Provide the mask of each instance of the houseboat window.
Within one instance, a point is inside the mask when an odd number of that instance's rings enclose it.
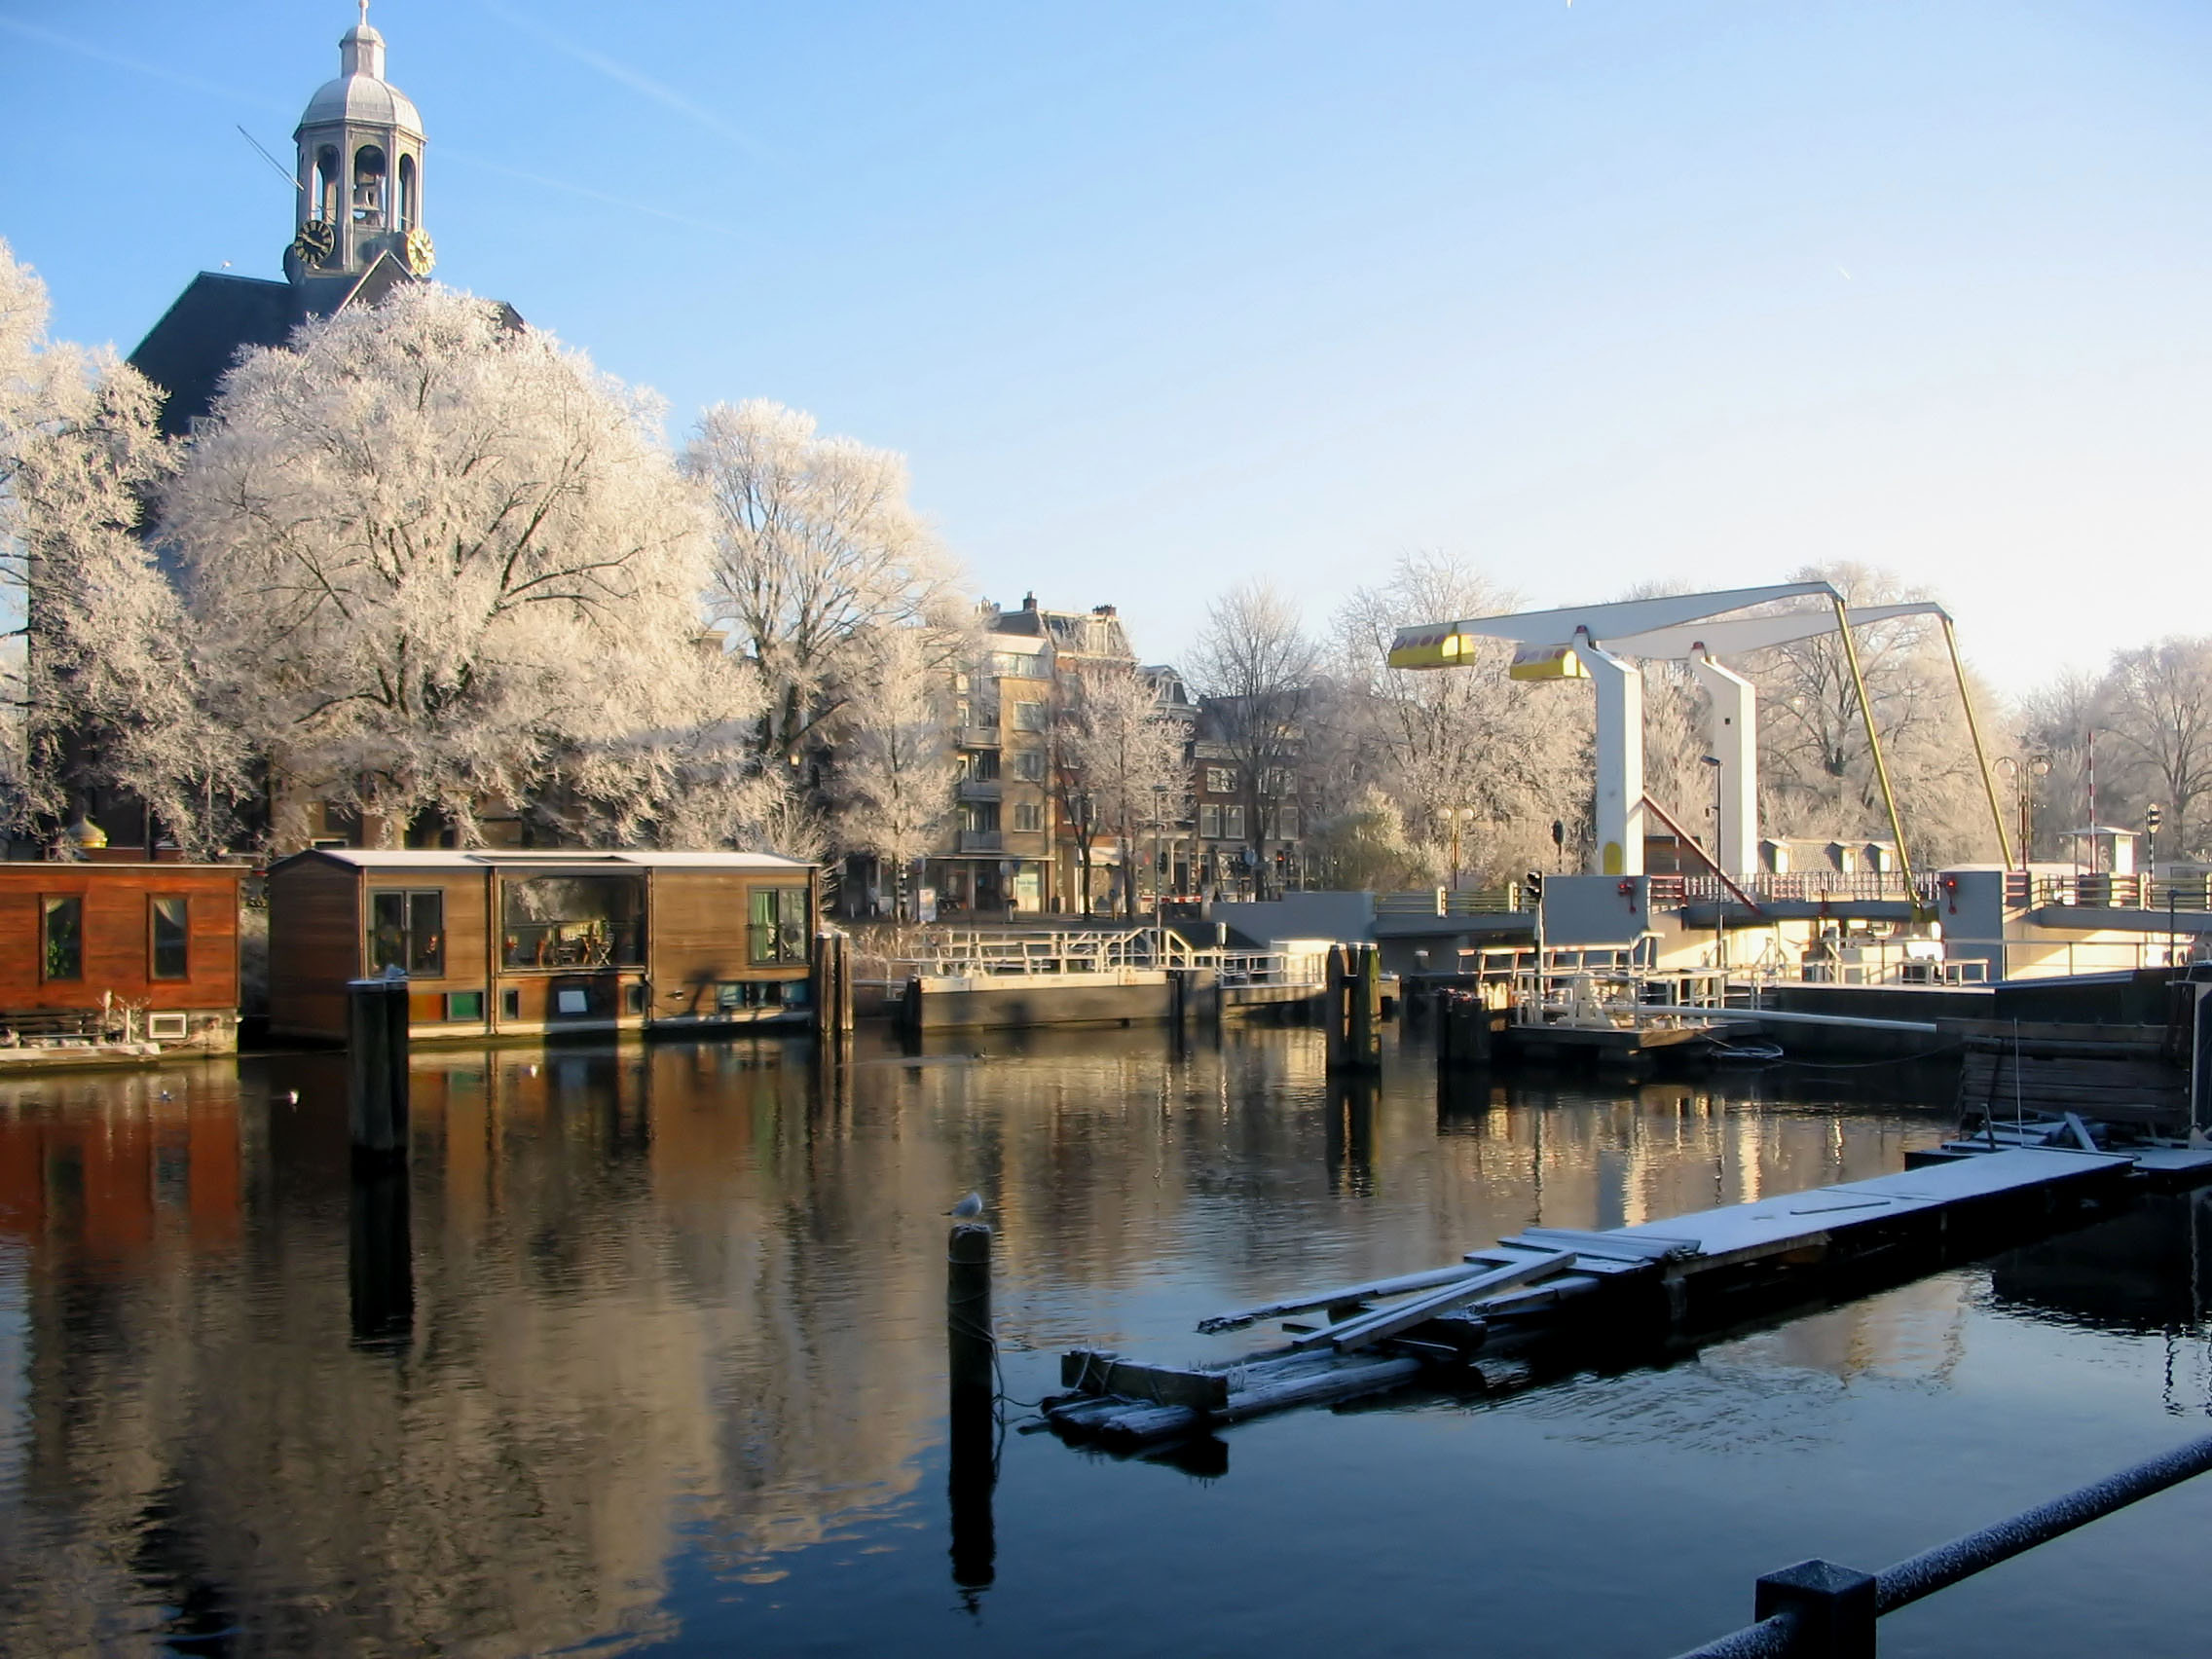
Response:
[[[448,1022],[474,1022],[482,1020],[484,1014],[484,994],[481,990],[448,993],[445,998],[445,1017]]]
[[[379,891],[372,894],[370,968],[373,973],[397,968],[411,976],[429,977],[443,977],[443,891]]]
[[[502,953],[508,968],[643,967],[645,877],[629,875],[548,876],[507,880],[502,887]]]
[[[156,896],[150,898],[150,977],[159,980],[177,980],[189,977],[188,898],[181,896]]]
[[[751,961],[756,964],[804,964],[808,958],[808,890],[801,888],[755,888],[751,894],[749,940]]]
[[[79,980],[83,974],[82,951],[83,901],[80,897],[48,897],[43,900],[43,977],[48,980]]]

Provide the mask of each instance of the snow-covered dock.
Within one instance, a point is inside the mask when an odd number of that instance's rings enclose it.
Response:
[[[1204,1319],[1198,1330],[1212,1335],[1315,1311],[1320,1323],[1284,1323],[1288,1343],[1215,1364],[1165,1367],[1096,1349],[1074,1349],[1062,1357],[1063,1393],[1046,1402],[1048,1419],[1066,1437],[1129,1447],[1175,1438],[1293,1406],[1334,1402],[1402,1386],[1423,1377],[1488,1387],[1526,1377],[1529,1350],[1565,1338],[1618,1340],[1627,1358],[1635,1346],[1722,1324],[1799,1290],[1812,1295],[1854,1268],[1895,1275],[1904,1264],[1938,1260],[1995,1233],[2016,1232],[2121,1196],[2143,1172],[2136,1156],[2041,1146],[1965,1148],[1957,1143],[1935,1161],[1896,1173],[1599,1233],[1533,1226],[1447,1267],[1293,1296]],[[2212,1180],[2212,1156],[2192,1166],[2195,1180]]]

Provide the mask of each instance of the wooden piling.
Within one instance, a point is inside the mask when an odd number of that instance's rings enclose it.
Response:
[[[840,932],[826,931],[816,936],[810,974],[810,990],[815,1012],[815,1027],[818,1039],[828,1041],[851,1035],[854,1021],[850,937]]]
[[[949,1390],[949,1488],[952,1579],[965,1590],[987,1586],[995,1576],[995,1527],[994,1523],[996,1371],[990,1290],[992,1229],[983,1223],[962,1222],[951,1228],[947,1248],[947,1345]]]
[[[1352,948],[1347,977],[1348,1007],[1346,1063],[1350,1068],[1367,1072],[1381,1068],[1382,980],[1380,945],[1365,942]]]
[[[1325,956],[1325,984],[1322,1006],[1327,1070],[1333,1072],[1343,1069],[1346,1062],[1348,1032],[1348,994],[1347,946],[1332,943]]]
[[[348,991],[350,1138],[354,1168],[371,1171],[405,1165],[408,1155],[408,1113],[409,996],[405,977],[381,977],[350,981]]]

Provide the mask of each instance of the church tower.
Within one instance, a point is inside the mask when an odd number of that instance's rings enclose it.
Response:
[[[323,313],[338,305],[387,253],[412,276],[427,276],[434,254],[423,218],[423,161],[426,140],[414,102],[385,79],[385,39],[368,22],[369,0],[360,0],[360,20],[341,39],[341,73],[313,94],[294,135],[297,149],[295,237],[285,255],[285,276],[299,293],[304,314]]]

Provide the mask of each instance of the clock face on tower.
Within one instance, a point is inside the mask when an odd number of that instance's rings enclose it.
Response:
[[[310,269],[319,268],[336,249],[336,231],[334,226],[322,220],[311,220],[302,225],[290,249]]]
[[[410,273],[419,277],[427,276],[434,264],[434,252],[431,240],[426,231],[419,226],[408,231],[405,239],[404,251],[405,262]]]

